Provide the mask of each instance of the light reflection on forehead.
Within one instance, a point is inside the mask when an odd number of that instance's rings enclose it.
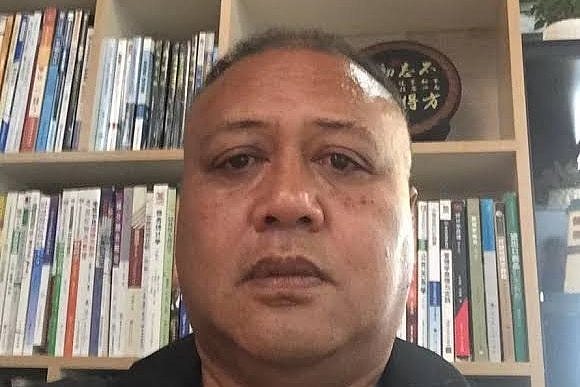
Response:
[[[374,78],[363,68],[357,64],[349,61],[349,76],[361,89],[367,98],[375,98],[377,97],[382,98],[387,101],[392,100],[393,98],[392,94],[381,84]]]

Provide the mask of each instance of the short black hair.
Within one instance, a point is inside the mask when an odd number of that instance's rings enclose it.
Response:
[[[205,86],[209,86],[223,75],[225,71],[244,58],[272,49],[282,49],[287,48],[306,49],[345,57],[362,68],[389,92],[405,116],[406,115],[399,92],[394,85],[378,67],[368,58],[362,55],[340,36],[315,29],[303,30],[293,30],[274,28],[263,33],[252,36],[237,43],[231,51],[215,63],[205,80]]]

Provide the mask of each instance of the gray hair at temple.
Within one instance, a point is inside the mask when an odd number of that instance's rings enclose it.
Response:
[[[242,59],[272,49],[282,49],[287,48],[306,49],[345,57],[362,68],[388,92],[404,114],[405,113],[399,92],[393,84],[376,65],[357,51],[342,38],[337,35],[328,33],[318,30],[298,30],[270,29],[263,33],[251,37],[236,44],[232,50],[215,64],[206,79],[204,86],[208,86],[221,77],[226,70]]]

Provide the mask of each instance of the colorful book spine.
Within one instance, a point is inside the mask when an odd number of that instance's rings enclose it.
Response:
[[[469,275],[471,298],[471,308],[470,313],[472,321],[473,355],[473,360],[477,362],[489,361],[489,356],[487,340],[485,298],[484,286],[483,263],[480,218],[480,206],[479,199],[473,198],[467,199],[467,215],[469,246]]]
[[[57,89],[59,82],[59,67],[62,56],[66,22],[66,12],[59,11],[55,30],[46,79],[40,115],[40,120],[38,126],[38,133],[36,139],[35,150],[38,152],[46,152],[49,130],[54,109],[56,109],[55,103],[58,99]]]
[[[180,317],[179,326],[179,338],[183,338],[189,335],[191,331],[191,327],[190,322],[188,318],[186,306],[184,302],[183,301],[182,294],[180,294],[179,306],[179,319]]]
[[[37,347],[46,348],[46,344],[48,323],[48,314],[50,304],[51,284],[50,280],[52,267],[54,261],[56,242],[56,235],[58,227],[58,222],[60,199],[60,195],[53,195],[50,197],[49,212],[47,224],[46,238],[44,246],[43,262],[42,267],[40,285],[40,290],[37,309],[37,314],[33,346]]]
[[[417,344],[422,347],[429,348],[428,333],[428,316],[429,312],[428,289],[428,240],[429,230],[428,203],[424,201],[419,201],[417,205],[418,209],[417,224],[417,265],[418,277],[417,281],[418,285],[417,302]]]
[[[429,230],[428,239],[428,288],[429,310],[428,320],[429,342],[429,349],[437,354],[441,355],[441,332],[441,276],[440,253],[439,216],[439,202],[431,200],[428,204]]]
[[[454,323],[453,290],[452,284],[453,274],[452,239],[451,219],[452,219],[451,200],[440,200],[440,248],[441,282],[441,297],[442,354],[443,358],[449,362],[455,361],[454,336]]]
[[[38,129],[43,99],[49,64],[57,14],[56,8],[47,8],[44,12],[42,29],[36,62],[36,67],[28,111],[24,124],[20,149],[21,152],[30,152],[34,150]]]
[[[495,202],[495,229],[496,251],[498,277],[500,318],[501,327],[502,359],[505,362],[515,362],[513,326],[510,287],[509,270],[507,260],[507,247],[505,217],[505,204],[502,202]]]
[[[152,38],[146,36],[143,40],[142,54],[137,99],[137,105],[135,117],[135,124],[132,148],[134,150],[140,150],[145,148],[146,140],[148,136],[150,121],[150,115],[151,93],[153,77],[154,55],[155,43]]]
[[[42,13],[38,11],[29,16],[29,23],[22,58],[21,66],[15,91],[12,113],[5,152],[19,152],[23,128],[29,99],[31,82],[33,75],[42,17]]]
[[[98,151],[102,151],[106,150],[108,140],[107,138],[111,107],[112,107],[112,97],[114,86],[114,75],[116,70],[117,56],[117,39],[107,38],[102,43],[101,63],[99,69],[98,78],[98,87],[100,87],[100,92],[95,95],[95,106],[97,110],[93,113],[94,121],[93,125],[94,131],[94,135],[92,139],[92,149]]]
[[[2,15],[1,18],[0,27],[2,31],[0,38],[0,90],[2,90],[3,83],[6,65],[8,56],[8,53],[13,32],[15,14],[11,14],[9,15]],[[0,114],[2,111],[2,106],[0,103]]]
[[[498,285],[498,277],[496,261],[496,249],[494,223],[494,204],[492,199],[480,199],[481,215],[482,245],[484,268],[485,300],[486,309],[487,337],[490,362],[501,362],[501,342],[499,312]]]
[[[1,118],[0,129],[0,152],[4,152],[6,149],[11,118],[16,85],[22,60],[29,21],[29,15],[17,13],[15,17],[14,33],[9,52],[9,63],[6,69],[2,92],[1,103],[3,109]]]
[[[470,305],[468,268],[467,243],[467,228],[465,216],[466,206],[465,201],[461,200],[454,200],[451,205],[452,207],[452,220],[451,224],[452,236],[453,274],[454,306],[454,339],[455,355],[456,359],[467,360],[471,357],[471,340],[470,317],[469,313]]]
[[[176,213],[175,209],[176,203],[176,188],[169,188],[167,198],[167,210],[165,234],[165,245],[163,263],[161,310],[160,335],[159,347],[163,347],[169,343],[169,328],[170,316],[172,271],[173,267],[175,218]]]
[[[512,312],[514,335],[514,344],[515,360],[518,362],[525,362],[529,360],[527,337],[527,328],[524,289],[522,270],[519,221],[519,215],[517,199],[515,193],[511,192],[506,194],[502,197],[505,205],[507,244],[509,270],[512,305]]]
[[[99,341],[101,325],[101,307],[103,299],[107,296],[103,294],[104,270],[106,255],[111,254],[112,230],[112,219],[114,208],[114,198],[112,188],[102,188],[101,191],[97,243],[97,250],[94,271],[92,304],[89,346],[89,356],[99,356]]]
[[[141,60],[143,48],[143,37],[136,37],[131,40],[131,44],[128,48],[127,59],[127,69],[125,95],[124,113],[123,124],[119,147],[122,150],[131,150],[133,142],[133,134],[135,127],[135,119],[137,103],[137,99],[141,67]]]
[[[416,344],[417,342],[417,294],[418,290],[417,285],[418,267],[416,262],[413,268],[413,272],[410,286],[409,291],[407,298],[406,305],[406,340],[411,343]]]
[[[32,355],[34,344],[36,323],[39,313],[39,301],[41,289],[41,282],[44,258],[46,238],[47,234],[50,208],[50,197],[42,195],[40,199],[38,216],[38,220],[36,225],[32,267],[30,283],[30,290],[26,315],[24,342],[22,354],[27,355]]]
[[[127,39],[119,39],[117,45],[117,51],[115,67],[115,71],[113,89],[111,100],[111,108],[110,112],[107,136],[107,143],[106,150],[111,151],[116,150],[116,142],[118,134],[121,114],[120,112],[123,93],[127,48]]]

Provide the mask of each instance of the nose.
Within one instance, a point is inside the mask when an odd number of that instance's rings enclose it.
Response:
[[[251,217],[252,222],[256,231],[261,232],[271,229],[300,229],[315,233],[320,230],[324,222],[324,213],[317,198],[315,185],[313,179],[299,162],[289,162],[271,169],[261,183],[262,195],[258,195]]]

